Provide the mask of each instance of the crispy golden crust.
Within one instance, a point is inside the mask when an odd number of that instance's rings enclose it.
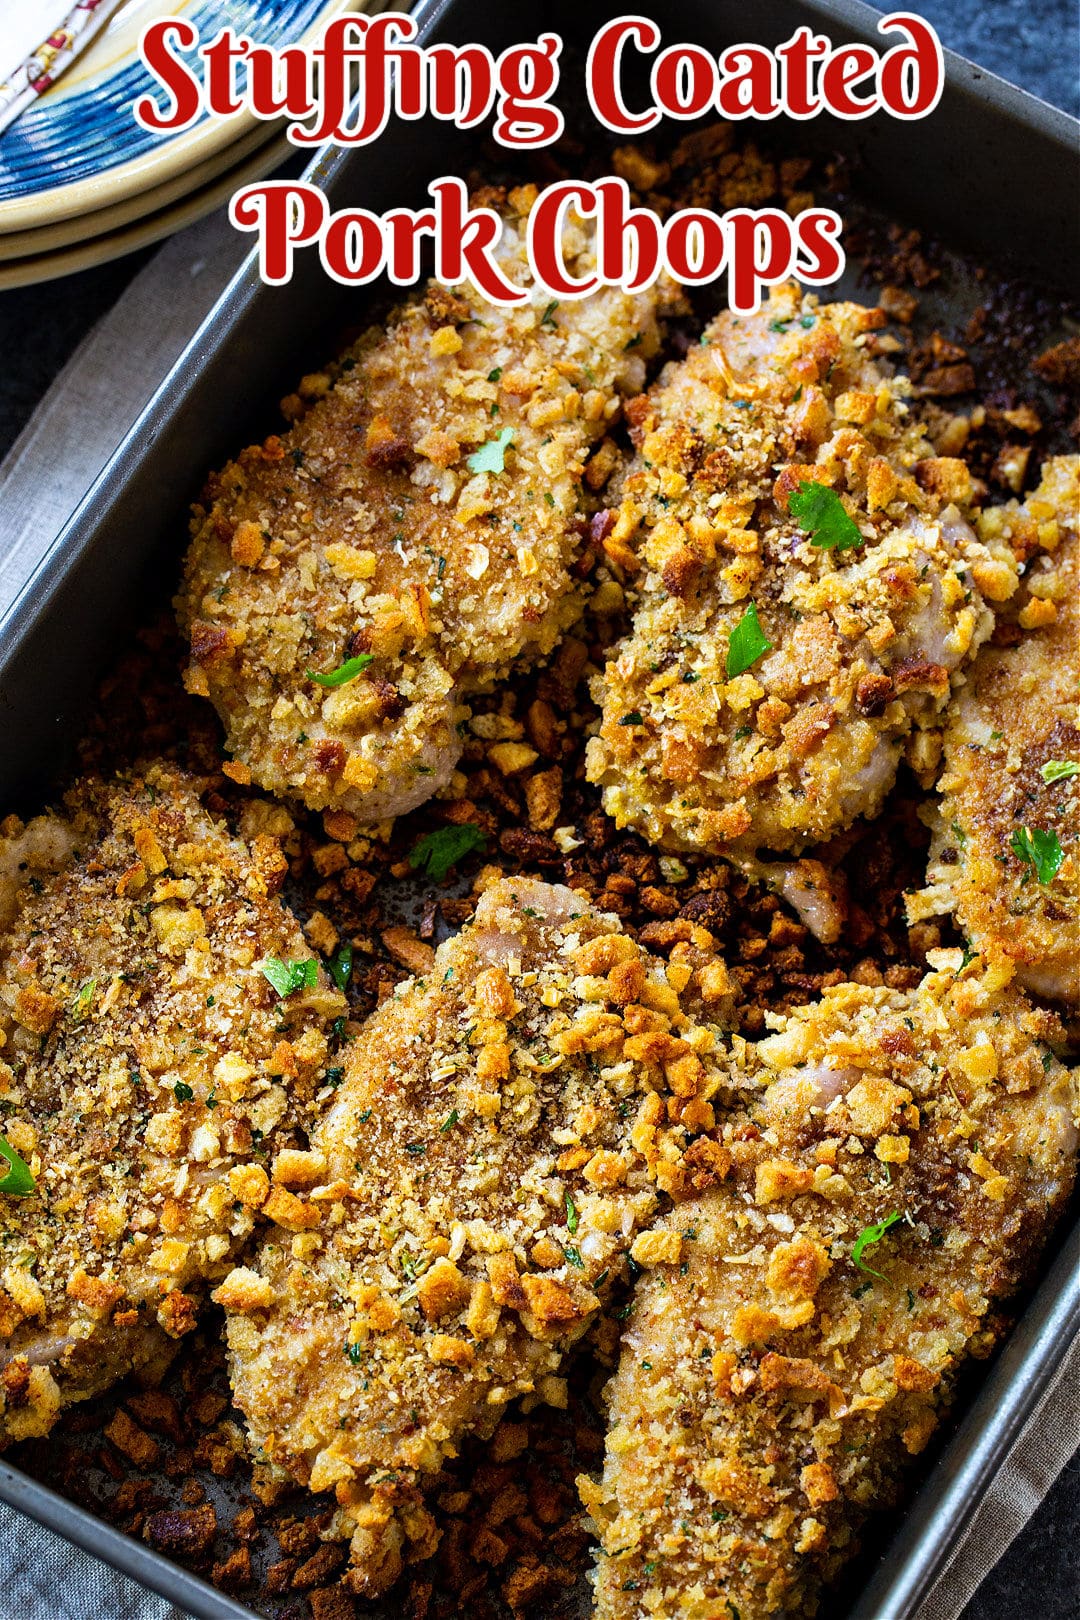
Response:
[[[226,726],[228,746],[271,792],[297,795],[313,808],[345,807],[370,824],[417,806],[448,781],[459,754],[462,693],[488,686],[518,658],[548,653],[582,606],[568,569],[580,545],[579,505],[585,460],[619,411],[619,394],[642,388],[646,360],[657,350],[656,291],[628,297],[615,289],[559,306],[538,289],[519,311],[488,306],[469,285],[450,292],[432,282],[425,297],[403,306],[383,330],[367,334],[341,361],[336,375],[305,378],[310,408],[288,433],[246,451],[211,481],[205,505],[196,509],[185,583],[176,606],[192,647],[188,689],[212,698]],[[525,231],[535,187],[511,192],[499,262],[512,280],[526,285]],[[305,672],[326,672],[365,652],[373,660],[359,678],[324,692]],[[567,262],[583,267],[592,250],[584,227],[567,226]],[[489,471],[470,468],[470,457],[502,435],[510,437]]]
[[[235,1271],[215,1296],[227,1305],[234,1390],[261,1450],[315,1490],[336,1489],[343,1532],[352,1535],[356,1590],[377,1591],[396,1576],[407,1537],[416,1557],[431,1548],[433,1529],[414,1488],[470,1430],[489,1431],[511,1397],[532,1392],[559,1403],[561,1355],[593,1318],[635,1235],[656,1209],[658,1191],[687,1193],[716,1179],[711,1144],[688,1145],[714,1122],[713,1101],[721,1082],[712,1029],[691,1023],[679,1005],[680,967],[666,969],[569,889],[524,879],[498,881],[484,893],[473,923],[439,950],[427,978],[410,982],[378,1011],[352,1048],[338,1100],[313,1135],[312,1229],[263,1245],[256,1270]]]
[[[1080,763],[1080,580],[1078,576],[1078,456],[1048,461],[1039,487],[1021,506],[1017,502],[985,512],[979,528],[996,544],[1006,540],[1026,564],[1022,605],[1013,619],[1016,645],[984,647],[950,711],[926,888],[908,903],[912,921],[951,911],[975,948],[1004,951],[1017,962],[1018,977],[1033,993],[1080,1003],[1080,775],[1045,782],[1041,771],[1051,761]],[[1031,864],[1018,856],[1011,844],[1020,828],[1055,834],[1064,857],[1050,883],[1040,882]]]
[[[1033,1009],[1012,985],[1007,961],[961,972],[959,951],[938,953],[934,971],[910,994],[843,985],[777,1023],[780,1032],[759,1042],[749,1064],[767,1087],[759,1103],[725,1121],[722,1138],[732,1168],[722,1186],[679,1208],[662,1226],[683,1236],[678,1263],[660,1265],[640,1280],[610,1396],[610,1427],[603,1481],[581,1483],[602,1540],[595,1609],[601,1620],[706,1620],[814,1613],[820,1588],[855,1550],[857,1529],[867,1510],[891,1504],[907,1458],[923,1449],[950,1394],[955,1369],[966,1355],[986,1355],[1003,1330],[994,1303],[1014,1289],[1072,1185],[1077,1147],[1069,1074],[1050,1049],[1063,1033],[1053,1014]],[[899,1219],[853,1263],[853,1250],[861,1231],[898,1213]]]
[[[278,845],[267,838],[248,848],[205,813],[194,780],[158,765],[116,782],[84,781],[71,790],[64,817],[44,817],[24,828],[12,818],[0,827],[7,924],[0,942],[0,1103],[4,1136],[31,1167],[37,1189],[27,1197],[0,1196],[0,1442],[46,1432],[62,1405],[94,1394],[131,1368],[162,1356],[170,1340],[193,1326],[200,1282],[226,1272],[268,1190],[266,1150],[312,1098],[326,1054],[325,1026],[345,1003],[325,982],[281,1002],[257,967],[262,957],[309,958],[302,934],[275,896],[286,867]]]
[[[887,378],[873,356],[871,333],[883,316],[849,303],[821,307],[791,286],[778,289],[757,317],[720,316],[685,360],[669,368],[646,400],[631,407],[638,449],[604,546],[611,562],[640,580],[640,598],[632,630],[595,685],[604,723],[588,750],[589,779],[603,786],[607,813],[663,846],[714,852],[800,849],[881,808],[912,724],[944,706],[952,678],[993,628],[984,597],[1002,600],[1015,589],[1015,570],[1006,547],[997,560],[976,540],[960,512],[971,501],[971,477],[960,461],[934,457],[921,428],[907,417],[905,380]],[[814,547],[788,511],[788,499],[807,480],[838,492],[865,541],[844,551]],[[729,680],[728,641],[753,601],[772,650]]]

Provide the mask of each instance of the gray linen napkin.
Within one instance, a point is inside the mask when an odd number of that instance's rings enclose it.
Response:
[[[6,610],[126,431],[243,259],[248,243],[219,212],[171,239],[130,284],[117,303],[78,348],[42,401],[0,469],[0,634]],[[1029,1519],[1075,1450],[1080,1418],[1080,1344],[1078,1340],[999,1473],[916,1620],[955,1620],[987,1574]],[[183,1620],[180,1611],[0,1504],[0,1620]]]
[[[0,1503],[0,1566],[3,1576],[0,1610],[1,1620],[187,1620],[181,1611],[45,1529]]]

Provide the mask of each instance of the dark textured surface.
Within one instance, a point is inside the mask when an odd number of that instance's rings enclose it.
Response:
[[[924,0],[916,9],[936,26],[944,44],[1074,114],[1080,109],[1077,63],[1080,47],[1080,15],[1074,0],[996,0],[989,6],[982,0]],[[0,456],[9,446],[37,401],[81,337],[115,299],[148,255],[143,253],[65,280],[0,295],[0,350],[6,358],[0,377]],[[1073,1461],[1016,1542],[986,1580],[964,1612],[963,1620],[1002,1620],[1006,1616],[1034,1614],[1041,1620],[1075,1620],[1080,1613],[1080,1461]]]

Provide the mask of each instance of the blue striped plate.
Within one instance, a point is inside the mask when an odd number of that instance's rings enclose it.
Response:
[[[0,230],[43,224],[37,208],[51,215],[60,204],[67,215],[115,202],[121,194],[153,185],[243,134],[249,125],[243,117],[225,122],[203,116],[196,125],[176,135],[149,132],[136,125],[130,110],[134,99],[147,92],[163,93],[137,55],[138,38],[146,24],[162,16],[182,15],[197,27],[201,42],[208,42],[226,25],[262,44],[281,46],[297,42],[327,16],[346,9],[365,9],[352,0],[220,0],[127,0],[95,41],[53,88],[33,104],[0,136]]]

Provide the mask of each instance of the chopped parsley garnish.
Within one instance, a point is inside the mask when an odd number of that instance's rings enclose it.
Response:
[[[548,326],[555,327],[554,317],[554,313],[559,306],[559,300],[552,300],[546,307],[542,315],[539,323],[541,327]]]
[[[579,1219],[577,1209],[571,1194],[566,1191],[565,1200],[567,1228],[572,1236],[577,1233]]]
[[[1010,840],[1010,848],[1017,857],[1032,867],[1039,882],[1044,885],[1050,884],[1060,868],[1064,857],[1057,833],[1037,828],[1020,827],[1014,831]]]
[[[80,987],[75,1000],[73,1011],[73,1016],[76,1022],[83,1022],[90,1012],[97,986],[97,980],[93,978],[88,980]]]
[[[859,1234],[852,1248],[852,1260],[860,1270],[883,1281],[887,1281],[884,1275],[863,1262],[862,1257],[867,1248],[875,1245],[881,1241],[888,1229],[902,1218],[900,1211],[893,1211],[881,1221],[865,1227]]]
[[[4,1137],[0,1134],[0,1155],[7,1163],[9,1167],[0,1181],[0,1193],[12,1196],[25,1196],[35,1191],[36,1183],[28,1165],[10,1145]]]
[[[566,1259],[570,1264],[579,1269],[584,1269],[584,1263],[579,1250],[575,1247],[566,1247],[564,1251]]]
[[[258,965],[260,971],[282,1000],[300,989],[316,987],[319,966],[314,958],[284,961],[274,957],[266,957]]]
[[[832,489],[812,481],[804,481],[798,490],[793,492],[789,499],[789,511],[804,532],[810,534],[812,546],[822,549],[846,551],[864,543],[864,537],[856,524],[844,507],[838,495]]]
[[[174,1095],[178,1101],[184,1102],[192,1100],[194,1096],[193,1088],[188,1084],[182,1081],[177,1081],[173,1087]]]
[[[342,1083],[345,1071],[343,1066],[334,1066],[327,1068],[325,1074],[325,1083],[335,1090]]]
[[[467,458],[467,465],[472,473],[493,473],[500,474],[505,471],[504,460],[505,452],[514,439],[514,430],[506,426],[496,437],[482,445]]]
[[[335,669],[327,672],[317,672],[308,668],[305,672],[308,678],[324,688],[337,688],[346,684],[355,678],[373,662],[373,654],[364,653],[347,660]]]
[[[501,379],[502,371],[502,367],[496,367],[487,374],[487,382],[496,383]]]
[[[762,629],[755,602],[751,602],[742,618],[732,631],[727,654],[726,670],[729,680],[746,671],[766,652],[773,646]]]
[[[635,710],[629,712],[620,719],[618,723],[622,727],[635,726],[639,726],[643,724],[643,718],[640,711]]]
[[[1042,779],[1047,785],[1080,774],[1080,763],[1070,760],[1048,760],[1041,768]]]
[[[329,973],[339,991],[344,992],[352,972],[353,958],[353,947],[349,944],[344,944],[328,964]]]
[[[444,1134],[450,1130],[459,1121],[459,1113],[455,1107],[439,1127],[440,1134]]]
[[[343,1347],[346,1356],[352,1365],[358,1365],[362,1359],[363,1353],[363,1343],[346,1341]]]
[[[426,1153],[426,1144],[422,1142],[405,1143],[406,1152],[413,1156],[421,1156]]]
[[[471,851],[482,848],[487,841],[487,835],[475,824],[466,823],[444,827],[420,837],[408,856],[410,868],[423,870],[433,881],[441,881],[455,864]]]

